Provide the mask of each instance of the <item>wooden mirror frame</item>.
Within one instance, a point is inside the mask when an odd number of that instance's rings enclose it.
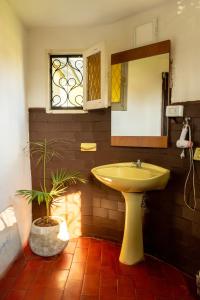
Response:
[[[139,147],[163,148],[168,148],[168,121],[165,115],[165,108],[170,102],[170,89],[168,85],[168,99],[164,104],[162,108],[162,116],[163,128],[165,132],[166,130],[166,135],[160,136],[111,136],[111,146]],[[169,77],[168,81],[170,84],[171,70],[170,63],[171,59],[170,57],[171,51],[170,53],[171,45],[170,40],[160,42],[156,43],[145,46],[132,49],[112,54],[111,57],[111,65],[122,63],[130,61],[149,57],[162,54],[169,53]]]

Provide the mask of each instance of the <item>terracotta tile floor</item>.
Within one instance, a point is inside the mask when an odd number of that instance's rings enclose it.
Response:
[[[169,265],[150,256],[146,255],[145,262],[130,267],[119,263],[118,259],[120,250],[120,245],[103,240],[87,238],[78,238],[80,239],[70,241],[62,254],[49,258],[44,258],[34,255],[28,247],[24,250],[24,255],[14,263],[0,283],[0,299],[7,300],[98,300],[187,300],[198,299],[194,296],[195,288],[192,292],[188,284],[188,279],[181,272]]]

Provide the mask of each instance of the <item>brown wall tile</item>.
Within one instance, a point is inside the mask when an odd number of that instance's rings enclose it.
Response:
[[[93,207],[100,207],[101,205],[101,198],[97,197],[94,196],[93,199]]]
[[[101,207],[108,209],[117,210],[118,208],[118,202],[116,201],[110,200],[108,196],[108,199],[101,199]]]
[[[124,224],[124,214],[125,213],[114,210],[108,210],[108,218],[111,220],[115,220],[122,224]]]
[[[93,207],[93,216],[98,217],[107,218],[108,214],[108,210],[104,208],[97,207]]]
[[[122,201],[119,202],[118,200],[118,211],[120,211],[124,212],[125,210],[125,202],[120,202]]]

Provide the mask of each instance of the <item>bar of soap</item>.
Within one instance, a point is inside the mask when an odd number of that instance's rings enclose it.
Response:
[[[96,143],[81,143],[80,150],[83,151],[96,151]]]

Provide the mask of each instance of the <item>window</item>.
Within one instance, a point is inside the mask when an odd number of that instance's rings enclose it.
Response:
[[[50,100],[47,105],[47,112],[82,112],[83,110],[98,109],[108,107],[108,90],[107,86],[108,82],[107,73],[107,61],[105,53],[105,47],[103,43],[101,43],[87,50],[82,54],[63,54],[61,55],[57,54],[49,55],[50,61],[50,84],[49,82],[50,90]]]
[[[51,95],[50,99],[51,105],[51,109],[83,109],[83,59],[82,55],[50,55],[50,75]]]

